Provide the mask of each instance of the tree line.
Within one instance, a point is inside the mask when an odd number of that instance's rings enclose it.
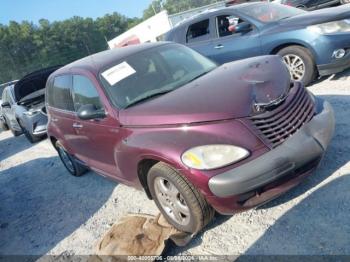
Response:
[[[62,64],[63,65],[91,54],[107,49],[107,41],[115,37],[144,20],[163,10],[167,10],[169,14],[180,12],[193,8],[216,2],[218,2],[214,0],[153,0],[149,6],[144,10],[142,18],[129,18],[116,12],[104,16],[96,19],[88,18],[84,18],[76,16],[67,20],[51,22],[45,19],[39,20],[38,24],[27,21],[20,22],[10,21],[8,25],[0,24],[0,83],[18,79],[31,72],[45,67]]]

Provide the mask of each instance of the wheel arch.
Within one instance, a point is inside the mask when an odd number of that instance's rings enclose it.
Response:
[[[148,198],[151,199],[153,199],[152,198],[147,182],[147,176],[149,171],[153,166],[161,161],[151,158],[144,158],[146,159],[142,159],[138,164],[137,168],[137,172],[138,178],[141,184],[145,191]]]
[[[275,55],[281,50],[287,47],[293,46],[297,46],[305,48],[310,54],[313,60],[315,61],[316,59],[316,55],[312,48],[307,44],[302,42],[292,41],[294,42],[288,42],[281,44],[278,45],[272,49],[268,54]]]

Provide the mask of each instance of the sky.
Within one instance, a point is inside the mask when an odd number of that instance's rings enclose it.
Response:
[[[50,22],[55,21],[63,20],[74,16],[89,17],[95,18],[100,17],[108,13],[118,12],[129,17],[141,17],[143,11],[151,2],[151,0],[0,0],[0,23],[4,24],[8,24],[11,20],[19,22],[25,20],[33,22],[37,24],[40,19],[43,18],[48,19]]]

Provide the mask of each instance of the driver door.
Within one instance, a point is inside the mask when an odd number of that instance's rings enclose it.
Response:
[[[118,124],[111,114],[106,113],[105,117],[101,119],[82,120],[77,117],[73,125],[76,131],[76,135],[79,139],[79,157],[85,160],[92,169],[101,174],[108,176],[117,177],[117,168],[115,158],[115,147],[120,140]],[[107,112],[101,98],[102,93],[99,93],[97,87],[97,82],[93,82],[92,78],[85,75],[73,74],[73,80],[72,91],[75,111],[78,112],[81,106],[89,104],[93,105],[98,109],[102,109]]]
[[[226,13],[222,13],[214,17],[216,29],[216,38],[212,42],[212,50],[214,50],[213,59],[220,64],[237,60],[245,58],[257,56],[262,55],[259,33],[258,29],[252,24],[248,30],[241,32],[236,32],[231,30],[239,27],[239,25],[248,22],[233,14]]]

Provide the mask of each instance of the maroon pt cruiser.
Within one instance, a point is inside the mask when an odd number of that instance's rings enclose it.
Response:
[[[330,141],[334,128],[334,116],[330,104],[312,95],[298,82],[291,82],[288,70],[278,56],[266,56],[247,59],[219,66],[196,52],[181,45],[169,43],[159,43],[132,46],[103,52],[81,59],[55,71],[47,82],[48,135],[68,171],[75,176],[80,176],[89,168],[100,174],[145,191],[148,197],[154,200],[165,217],[178,229],[187,232],[199,232],[212,218],[215,210],[222,214],[230,214],[260,205],[293,187],[317,167]]]

